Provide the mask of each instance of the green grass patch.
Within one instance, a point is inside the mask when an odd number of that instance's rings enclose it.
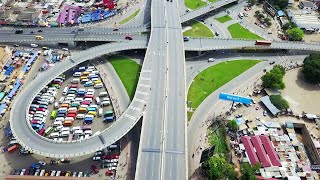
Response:
[[[215,146],[214,153],[215,154],[224,154],[222,155],[227,156],[230,150],[229,149],[226,139],[226,134],[225,127],[223,125],[215,129],[211,129],[209,132],[209,138],[208,136],[210,146]]]
[[[190,120],[194,112],[195,111],[190,112],[192,111],[188,111],[187,114],[188,122]]]
[[[214,37],[214,35],[212,31],[205,25],[197,21],[192,21],[190,26],[191,26],[192,29],[188,30],[183,33],[183,36],[196,37]]]
[[[118,23],[122,24],[121,25],[126,23],[133,19],[139,12],[141,10],[139,9],[136,11],[131,15]]]
[[[230,33],[232,36],[232,38],[238,38],[251,39],[255,40],[264,39],[259,36],[251,32],[247,29],[241,26],[240,24],[236,23],[237,24],[233,24],[228,27],[228,29]]]
[[[191,9],[192,10],[202,7],[206,5],[206,2],[205,2],[201,0],[184,0],[184,2],[187,8]],[[210,3],[216,2],[218,0],[209,0]]]
[[[112,65],[120,78],[131,100],[134,96],[139,77],[139,73],[141,70],[141,65],[130,59],[122,56],[113,56],[109,58],[109,60]]]
[[[192,101],[192,108],[195,110],[203,101],[207,97],[213,92],[222,86],[242,73],[255,65],[261,61],[259,60],[233,60],[235,61],[230,61],[217,64],[210,67],[206,69],[196,76],[191,85],[188,91],[188,98],[187,96],[188,101]]]
[[[226,16],[222,16],[215,19],[217,20],[221,23],[224,23],[230,20],[232,20],[232,18],[228,15],[224,15]]]

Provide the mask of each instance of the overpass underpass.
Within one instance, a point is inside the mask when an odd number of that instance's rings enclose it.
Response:
[[[107,147],[115,142],[125,135],[139,120],[144,110],[148,97],[149,87],[148,87],[150,75],[148,64],[143,64],[135,96],[127,110],[122,115],[122,116],[109,127],[101,132],[102,133],[85,140],[75,140],[71,142],[55,142],[52,140],[38,135],[31,127],[26,116],[29,107],[36,94],[42,89],[51,81],[60,74],[82,62],[101,56],[108,53],[132,49],[144,49],[146,46],[146,42],[140,41],[131,41],[133,42],[113,43],[99,46],[83,51],[60,63],[57,63],[55,67],[38,75],[34,80],[23,88],[22,92],[19,93],[12,104],[13,108],[10,113],[10,124],[13,134],[21,145],[32,152],[43,156],[56,158],[81,156],[92,153],[96,151]]]

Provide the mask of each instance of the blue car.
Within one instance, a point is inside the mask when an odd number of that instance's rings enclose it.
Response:
[[[31,167],[33,169],[40,169],[41,165],[37,163],[36,164],[32,164]]]
[[[92,85],[94,84],[90,81],[87,82],[83,85],[86,87],[94,86]]]

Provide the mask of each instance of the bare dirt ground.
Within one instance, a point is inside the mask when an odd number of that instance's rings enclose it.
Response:
[[[281,91],[282,96],[289,102],[290,106],[290,107],[295,114],[297,113],[300,114],[304,111],[307,113],[315,114],[319,115],[320,113],[320,108],[319,110],[320,102],[320,87],[315,85],[310,84],[306,82],[303,80],[303,76],[301,72],[301,68],[297,68],[299,69],[294,69],[286,72],[284,79],[285,85],[286,83],[286,87],[285,89]]]

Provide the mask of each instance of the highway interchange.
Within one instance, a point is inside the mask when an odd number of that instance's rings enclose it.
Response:
[[[224,39],[192,38],[187,42],[183,42],[181,23],[199,16],[234,1],[219,1],[189,13],[179,16],[178,2],[160,1],[151,1],[151,24],[150,37],[137,34],[149,31],[147,27],[140,27],[121,29],[114,31],[109,28],[90,28],[80,32],[73,28],[45,29],[43,43],[54,41],[124,41],[97,46],[81,52],[67,60],[60,63],[45,73],[41,74],[20,92],[13,104],[10,119],[11,127],[14,135],[20,144],[35,153],[48,157],[74,157],[92,153],[108,146],[120,139],[143,117],[143,121],[136,172],[136,179],[188,179],[187,134],[189,146],[193,143],[192,133],[186,131],[186,93],[187,89],[184,50],[195,51],[202,51],[224,49],[237,49],[247,47],[256,47],[253,41]],[[146,49],[147,49],[135,96],[127,110],[112,126],[89,139],[70,143],[57,143],[37,135],[26,121],[26,113],[19,110],[27,108],[34,97],[44,86],[57,76],[72,67],[82,62],[113,52],[134,49]],[[294,43],[286,42],[274,42],[268,48],[279,49],[320,50],[319,44]],[[0,42],[19,42],[24,41],[31,42],[35,41],[35,34],[15,35],[13,30],[1,30]],[[133,34],[134,40],[124,42],[125,34]],[[197,123],[191,127],[197,127]],[[20,41],[16,40],[19,35]]]

